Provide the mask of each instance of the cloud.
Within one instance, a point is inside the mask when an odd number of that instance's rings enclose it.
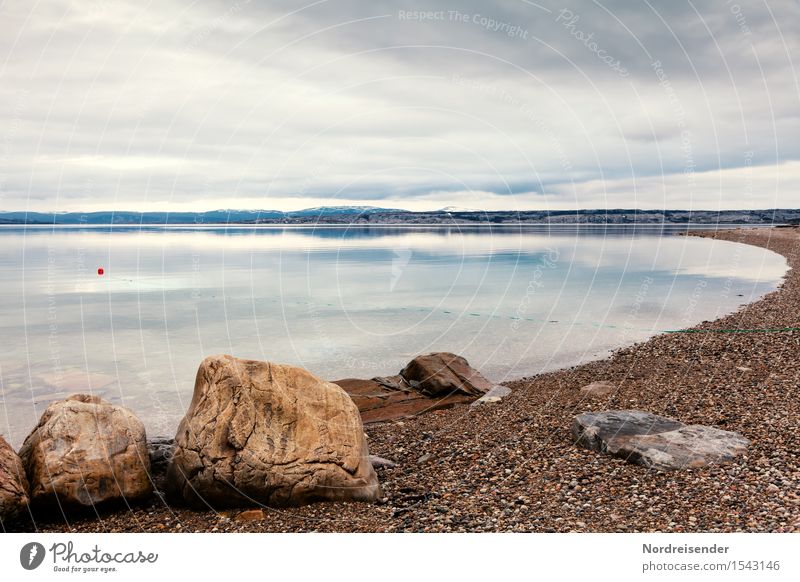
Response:
[[[775,165],[751,166],[746,161],[744,166],[698,172],[688,172],[681,174],[657,175],[611,180],[588,180],[572,186],[556,186],[548,197],[557,208],[571,208],[588,206],[594,208],[690,209],[703,210],[723,210],[732,208],[731,200],[736,200],[736,208],[754,210],[776,208],[796,208],[800,188],[800,162],[794,161]],[[573,200],[572,204],[561,204],[557,202],[569,198]]]
[[[794,206],[796,161],[800,159],[800,86],[794,64],[800,52],[800,4],[731,3],[579,2],[567,8],[551,2],[371,2],[333,0],[307,3],[203,0],[187,5],[167,0],[155,6],[126,1],[92,2],[53,0],[44,4],[5,3],[0,15],[0,208],[37,210],[252,207],[292,209],[320,204],[361,203],[420,209],[449,205],[495,208],[624,207],[743,207]],[[743,190],[742,175],[754,184]]]

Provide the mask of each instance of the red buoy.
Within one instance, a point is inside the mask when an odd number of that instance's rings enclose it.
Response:
[[[97,269],[97,273],[100,277],[101,276],[104,274],[104,269],[101,267]]]

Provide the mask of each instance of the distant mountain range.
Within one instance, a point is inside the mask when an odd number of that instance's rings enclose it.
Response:
[[[49,213],[27,212],[0,212],[0,224],[63,225],[153,225],[286,224],[443,224],[516,224],[521,223],[570,224],[750,224],[758,225],[779,224],[800,224],[800,209],[726,210],[669,210],[601,209],[545,211],[494,211],[488,212],[450,207],[435,211],[417,212],[368,206],[334,206],[312,208],[296,211],[223,209],[203,212],[143,212],[119,211]]]
[[[46,224],[69,225],[105,225],[114,224],[127,225],[146,224],[150,225],[163,224],[234,224],[281,223],[286,221],[315,222],[317,218],[342,216],[352,218],[378,213],[402,214],[408,211],[368,206],[334,206],[330,207],[317,207],[294,211],[223,209],[199,212],[150,212],[116,211],[45,213],[35,212],[0,212],[0,224]]]

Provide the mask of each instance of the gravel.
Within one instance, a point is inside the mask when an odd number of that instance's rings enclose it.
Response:
[[[23,530],[123,532],[139,531],[300,532],[320,531],[407,532],[432,531],[607,532],[668,532],[800,531],[800,408],[797,389],[800,376],[800,335],[798,331],[731,333],[719,330],[800,327],[800,230],[788,229],[739,229],[695,234],[767,247],[786,256],[792,268],[780,290],[728,317],[693,328],[699,332],[659,335],[642,344],[620,350],[608,359],[508,383],[514,392],[493,406],[471,407],[462,405],[398,422],[367,426],[371,453],[394,460],[397,467],[378,469],[385,496],[377,504],[331,503],[284,509],[265,508],[237,519],[241,511],[197,511],[170,506],[158,495],[141,505],[67,520],[60,516],[19,527]],[[706,424],[741,433],[752,441],[747,455],[732,463],[668,473],[657,472],[574,446],[570,431],[572,417],[588,410],[639,409],[691,423]],[[606,396],[589,395],[579,388],[596,381],[612,381],[619,389]]]

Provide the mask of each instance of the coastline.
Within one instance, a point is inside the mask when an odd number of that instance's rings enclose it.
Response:
[[[514,393],[498,404],[477,408],[459,406],[406,420],[366,426],[371,453],[397,461],[397,468],[378,470],[386,499],[380,505],[332,503],[285,509],[264,508],[260,515],[240,516],[238,511],[220,513],[167,506],[159,497],[129,509],[57,523],[36,523],[39,531],[629,531],[800,531],[800,475],[797,388],[800,371],[800,331],[733,333],[729,331],[800,327],[800,230],[755,228],[688,233],[768,248],[786,257],[791,268],[779,290],[721,319],[691,328],[695,333],[662,334],[597,361],[507,383]],[[733,463],[672,473],[660,473],[573,446],[569,430],[572,417],[585,411],[633,407],[692,423],[709,424],[744,434],[753,441],[747,456]],[[613,395],[600,398],[586,396],[578,388],[597,380],[611,381],[620,388]]]

